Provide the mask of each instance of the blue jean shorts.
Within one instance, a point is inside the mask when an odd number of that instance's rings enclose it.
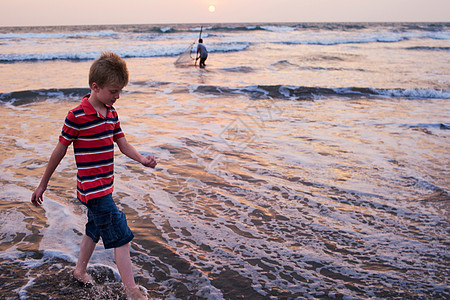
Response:
[[[86,205],[88,209],[87,215],[88,217],[88,221],[85,227],[86,233],[96,244],[101,236],[105,249],[112,248],[117,248],[130,242],[134,237],[130,229],[127,224],[125,214],[118,210],[118,209],[112,198],[111,194],[105,196],[89,200]]]

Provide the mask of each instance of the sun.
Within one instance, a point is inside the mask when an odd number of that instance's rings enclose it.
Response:
[[[214,5],[210,5],[209,8],[209,12],[214,13],[215,11],[215,6]]]

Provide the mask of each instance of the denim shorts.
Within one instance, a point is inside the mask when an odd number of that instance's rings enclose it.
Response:
[[[130,229],[127,224],[125,214],[119,211],[112,198],[111,194],[105,196],[89,200],[86,205],[88,209],[87,215],[88,217],[88,221],[85,227],[86,233],[96,244],[101,236],[105,249],[112,248],[117,248],[130,242],[134,237]]]

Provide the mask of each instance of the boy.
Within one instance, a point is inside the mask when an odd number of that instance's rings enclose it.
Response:
[[[53,173],[65,155],[69,145],[73,142],[75,158],[78,170],[77,179],[77,197],[87,208],[88,221],[86,225],[86,231],[81,243],[79,256],[73,276],[77,280],[83,283],[88,283],[93,281],[91,276],[86,272],[88,262],[100,237],[102,238],[105,248],[114,248],[115,260],[129,299],[145,299],[134,282],[129,246],[133,236],[127,224],[125,215],[118,210],[112,198],[114,171],[114,141],[122,153],[148,167],[154,168],[157,164],[153,156],[144,157],[131,145],[127,141],[121,129],[117,114],[112,106],[120,96],[120,92],[128,84],[128,71],[125,62],[115,53],[103,53],[92,65],[89,74],[89,83],[91,90],[91,94],[84,97],[80,105],[69,112],[66,118],[59,141],[50,158],[46,169],[39,185],[32,195],[31,201],[37,207],[43,203],[43,194]]]
[[[208,56],[208,53],[206,48],[203,44],[203,40],[199,38],[199,42],[197,48],[197,55],[196,62],[200,57],[200,62],[199,64],[200,68],[204,68],[206,66],[205,62]]]

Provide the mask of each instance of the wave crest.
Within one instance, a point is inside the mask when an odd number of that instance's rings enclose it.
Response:
[[[263,85],[247,86],[238,88],[232,87],[225,87],[210,85],[199,85],[194,90],[195,93],[207,94],[217,96],[227,96],[244,95],[254,100],[263,99],[300,100],[306,101],[321,100],[328,98],[355,99],[360,98],[391,98],[414,99],[441,99],[445,100],[450,99],[450,90],[426,89],[382,89],[351,87],[339,88],[312,87],[280,85]],[[87,88],[72,88],[60,89],[55,88],[49,89],[17,91],[9,93],[0,93],[0,102],[6,103],[10,103],[16,106],[28,104],[35,102],[57,99],[79,99],[91,91]],[[238,70],[224,70],[233,72]],[[139,81],[132,84],[139,85]],[[184,90],[189,93],[189,88]]]
[[[450,99],[450,90],[424,89],[385,89],[363,88],[356,87],[336,88],[312,87],[277,85],[261,85],[238,88],[211,86],[204,85],[196,88],[195,92],[201,93],[218,95],[235,94],[242,94],[254,99],[274,99],[297,100],[318,100],[332,97],[337,98],[355,99],[356,98],[394,98],[417,99]]]
[[[64,89],[51,89],[31,90],[19,91],[8,93],[0,93],[0,102],[10,103],[16,106],[23,105],[53,99],[61,99],[80,98],[90,92],[90,89],[86,88],[68,88]]]

